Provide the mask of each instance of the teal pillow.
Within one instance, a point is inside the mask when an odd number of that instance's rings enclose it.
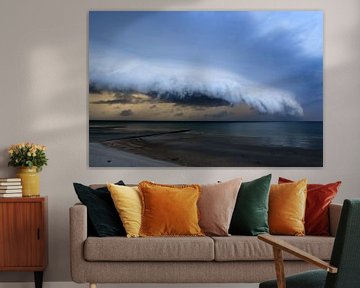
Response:
[[[269,191],[271,179],[271,174],[267,175],[249,182],[243,182],[240,187],[230,225],[229,233],[233,235],[251,235],[255,236],[262,233],[269,233],[268,220],[268,207]]]

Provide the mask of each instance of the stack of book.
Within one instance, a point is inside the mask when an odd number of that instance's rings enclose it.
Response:
[[[21,179],[19,178],[0,178],[0,198],[11,197],[22,197],[22,190]]]

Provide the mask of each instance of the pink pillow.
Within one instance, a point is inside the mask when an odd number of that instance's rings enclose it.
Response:
[[[198,206],[200,217],[199,224],[203,232],[208,235],[225,236],[229,236],[228,229],[229,231],[230,224],[238,193],[242,182],[242,178],[238,178],[218,184],[200,185],[200,189],[201,191]]]

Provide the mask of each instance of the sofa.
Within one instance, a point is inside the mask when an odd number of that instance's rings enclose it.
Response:
[[[274,278],[275,272],[271,247],[253,236],[205,237],[157,237],[137,238],[115,237],[94,237],[88,236],[87,207],[81,204],[75,204],[70,210],[70,245],[71,273],[73,281],[80,283],[90,283],[90,287],[95,288],[97,283],[255,283]],[[342,206],[338,204],[331,204],[329,212],[330,222],[330,236],[278,236],[282,239],[326,261],[330,258]],[[311,269],[311,265],[297,259],[290,255],[284,253],[285,267],[285,274],[291,274]]]

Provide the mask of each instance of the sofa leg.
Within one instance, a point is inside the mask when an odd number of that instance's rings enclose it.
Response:
[[[89,288],[96,288],[96,284],[94,283],[89,283]]]

